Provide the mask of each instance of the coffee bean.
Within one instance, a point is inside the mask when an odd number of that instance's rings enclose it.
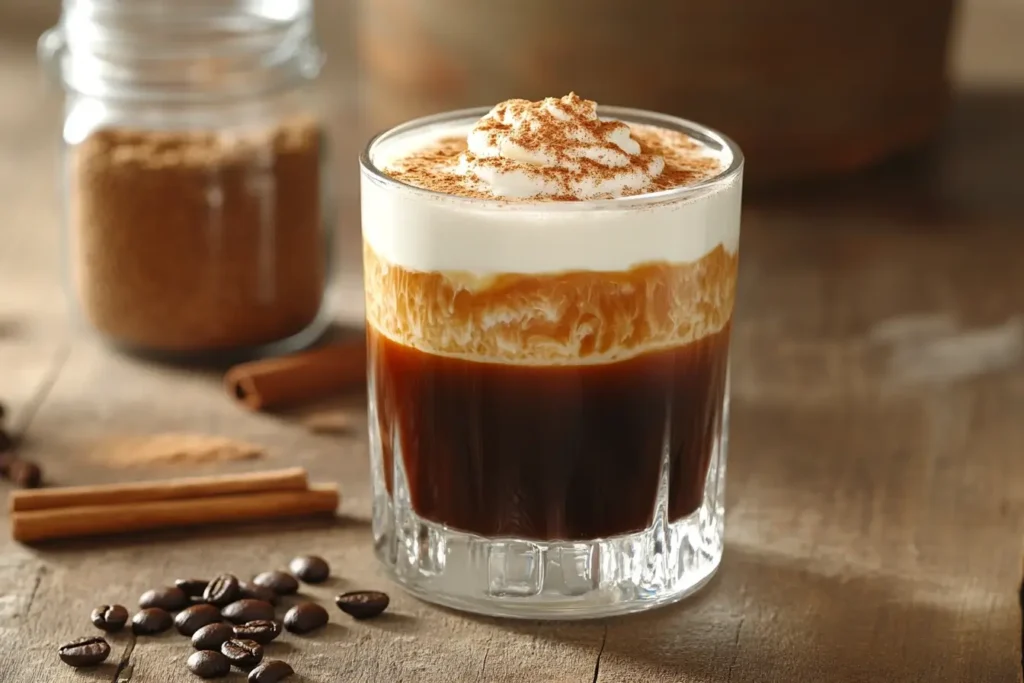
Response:
[[[336,596],[335,602],[342,611],[357,619],[365,619],[375,617],[382,613],[389,606],[389,594],[377,591],[356,591],[346,593]]]
[[[265,645],[277,638],[281,631],[281,626],[277,621],[269,620],[254,620],[234,627],[234,634],[236,638],[252,640],[258,643]]]
[[[42,482],[42,473],[40,467],[34,463],[19,459],[15,459],[9,464],[7,477],[20,488],[38,488]]]
[[[292,560],[289,565],[290,571],[302,581],[309,584],[317,584],[326,581],[330,575],[330,568],[328,564],[322,557],[309,555],[297,557]]]
[[[127,622],[129,614],[126,608],[120,605],[103,605],[94,609],[91,614],[91,620],[94,626],[104,631],[111,632],[121,631]]]
[[[211,581],[204,591],[203,596],[206,602],[220,606],[224,606],[233,602],[240,597],[240,588],[237,578],[233,575],[225,573],[218,576]]]
[[[74,667],[92,666],[101,663],[109,656],[111,648],[106,640],[101,636],[81,638],[60,646],[58,653],[62,661]]]
[[[277,604],[278,596],[274,591],[266,587],[257,585],[251,582],[240,581],[239,584],[242,598],[261,600],[272,604]]]
[[[275,615],[274,606],[268,602],[250,599],[242,599],[225,606],[221,611],[221,615],[230,622],[237,624],[258,620],[272,620]]]
[[[169,611],[177,611],[182,609],[189,604],[188,597],[182,589],[176,587],[168,586],[149,590],[142,594],[139,599],[139,605],[142,609],[153,607],[157,607]]]
[[[187,661],[188,668],[192,673],[201,678],[206,679],[217,678],[226,676],[230,671],[230,660],[219,652],[208,650],[202,650],[192,653],[189,657]]]
[[[299,585],[298,580],[292,575],[284,571],[274,570],[276,571],[264,572],[254,577],[253,583],[270,589],[279,595],[289,595],[297,592]]]
[[[191,606],[177,614],[174,620],[175,627],[177,628],[178,632],[185,636],[192,636],[202,627],[221,621],[221,614],[217,607],[207,604],[198,604]]]
[[[189,597],[201,597],[209,582],[207,580],[191,578],[192,579],[177,579],[174,583],[176,587],[180,589]]]
[[[294,674],[292,667],[285,662],[280,660],[269,660],[262,663],[250,672],[247,679],[248,683],[277,683]]]
[[[318,604],[311,602],[304,602],[290,608],[284,618],[284,627],[293,633],[304,634],[322,627],[328,623],[329,616],[326,610]]]
[[[194,648],[198,650],[219,650],[223,643],[233,638],[235,634],[231,625],[221,622],[206,625],[200,628],[193,634],[191,642]]]
[[[263,657],[263,649],[261,645],[255,641],[244,639],[231,639],[222,644],[221,649],[221,653],[229,659],[233,665],[241,669],[249,670],[259,664]]]
[[[142,610],[135,614],[132,620],[132,631],[137,635],[153,635],[168,630],[171,626],[173,621],[170,613],[163,609],[156,607],[150,607]]]

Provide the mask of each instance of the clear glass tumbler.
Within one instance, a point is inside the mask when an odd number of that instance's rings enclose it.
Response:
[[[743,160],[739,149],[720,133],[682,119],[638,110],[598,107],[599,116],[683,131],[722,159],[722,171],[701,183],[634,197],[607,200],[512,202],[446,195],[397,182],[380,169],[419,142],[466,132],[487,110],[456,111],[406,123],[373,139],[362,156],[362,215],[369,351],[370,445],[374,494],[373,527],[376,553],[398,583],[426,600],[477,613],[533,618],[585,618],[637,611],[675,601],[706,584],[721,561],[729,404],[728,353],[737,272]]]

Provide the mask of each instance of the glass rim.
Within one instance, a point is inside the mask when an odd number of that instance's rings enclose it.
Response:
[[[712,128],[685,118],[637,108],[603,105],[597,105],[598,116],[634,123],[656,125],[708,140],[718,144],[731,155],[730,164],[715,174],[697,183],[642,194],[623,197],[582,200],[578,201],[466,197],[424,188],[392,178],[372,161],[372,154],[379,145],[392,138],[434,125],[481,117],[491,110],[492,106],[480,106],[447,111],[409,120],[373,135],[360,153],[359,160],[362,173],[369,175],[371,180],[400,191],[407,192],[426,198],[443,199],[473,208],[483,209],[565,211],[623,209],[692,199],[714,193],[720,188],[731,184],[742,172],[746,160],[738,145],[728,136]]]

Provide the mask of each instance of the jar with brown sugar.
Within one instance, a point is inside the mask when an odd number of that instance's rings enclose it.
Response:
[[[292,350],[313,341],[327,326],[325,294],[330,273],[332,219],[328,145],[313,90],[323,59],[313,36],[311,0],[272,3],[220,0],[201,3],[172,0],[64,0],[61,22],[40,39],[40,57],[58,73],[66,94],[62,135],[68,283],[81,318],[111,344],[133,352],[174,357],[255,355]]]

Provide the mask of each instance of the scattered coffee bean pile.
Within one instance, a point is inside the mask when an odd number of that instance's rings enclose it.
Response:
[[[280,635],[283,628],[294,634],[309,634],[329,623],[329,612],[313,601],[298,602],[289,608],[281,621],[277,621],[275,607],[280,597],[297,593],[300,581],[311,584],[322,583],[330,577],[330,568],[324,558],[303,555],[289,563],[290,572],[278,570],[260,573],[247,583],[227,572],[211,580],[177,579],[173,585],[147,590],[139,599],[140,611],[129,619],[129,611],[122,605],[100,605],[91,612],[91,622],[99,629],[111,633],[121,631],[129,622],[135,635],[154,635],[175,627],[180,634],[190,638],[195,651],[187,658],[186,667],[197,677],[207,679],[227,676],[232,667],[248,672],[248,683],[278,683],[295,673],[290,665],[280,660],[264,660],[264,648]],[[110,645],[102,636],[77,639],[60,647],[58,653],[62,661],[74,667],[94,666],[106,660],[110,653]],[[389,595],[378,591],[355,591],[336,596],[335,602],[342,611],[357,620],[379,616],[389,605]]]
[[[42,471],[37,464],[20,458],[17,453],[17,440],[5,427],[6,407],[0,402],[0,476],[7,479],[22,488],[38,488],[42,482]]]

